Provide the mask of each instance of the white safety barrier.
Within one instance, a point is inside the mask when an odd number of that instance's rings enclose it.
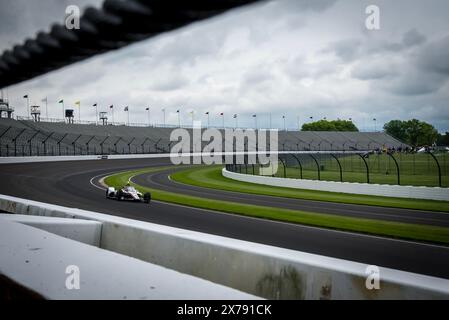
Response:
[[[39,162],[48,162],[71,161],[96,160],[119,159],[131,159],[154,158],[166,158],[170,157],[170,154],[127,154],[123,155],[90,155],[68,156],[36,156],[14,157],[0,157],[0,164],[28,163]]]
[[[63,237],[8,219],[0,219],[0,273],[11,281],[47,299],[221,299],[253,299],[257,297],[198,278],[120,254],[105,250]],[[14,290],[14,284],[10,289]]]
[[[13,213],[98,220],[103,224],[100,247],[109,250],[195,276],[261,297],[276,299],[449,299],[449,280],[380,267],[377,274],[380,289],[370,286],[373,268],[364,264],[239,240],[170,227],[72,208],[67,208],[4,195],[0,195],[0,210]]]
[[[240,151],[236,152],[205,152],[183,153],[178,154],[174,153],[140,154],[103,155],[86,155],[64,156],[30,156],[8,157],[0,157],[0,164],[24,163],[33,162],[45,162],[68,161],[97,160],[131,159],[156,158],[174,158],[183,157],[181,158],[197,157],[208,156],[206,157],[217,156],[235,155],[246,154],[267,154],[267,151],[253,151],[249,152],[245,151]],[[282,154],[356,154],[364,151],[272,151],[275,155]]]
[[[55,217],[47,217],[26,215],[14,214],[0,214],[0,223],[7,220],[8,221],[16,222],[40,229],[63,237],[94,246],[99,247],[101,236],[101,230],[102,224],[97,221],[77,219],[71,219]]]
[[[229,171],[223,168],[222,173],[223,176],[234,180],[264,185],[300,189],[322,191],[355,194],[379,196],[400,198],[421,199],[444,201],[449,201],[449,188],[429,187],[386,185],[359,183],[324,181],[300,179],[284,178],[245,174],[237,173]]]

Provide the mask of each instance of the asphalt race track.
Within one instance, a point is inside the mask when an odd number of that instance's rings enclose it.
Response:
[[[384,208],[380,207],[327,202],[284,198],[251,194],[247,194],[206,188],[182,184],[169,179],[169,175],[178,169],[172,169],[162,172],[148,173],[137,176],[131,180],[140,185],[161,189],[166,191],[206,198],[237,202],[248,204],[314,212],[324,213],[371,219],[377,219],[409,223],[424,224],[449,227],[449,214],[440,212],[424,211],[394,208]]]
[[[14,164],[0,165],[0,193],[64,206],[73,207],[155,223],[292,249],[418,273],[442,277],[449,279],[449,247],[332,230],[252,218],[187,207],[154,201],[150,204],[121,202],[106,199],[104,191],[90,183],[92,178],[119,171],[143,167],[168,165],[169,159],[135,159],[131,160],[96,160],[92,161]],[[219,195],[221,200],[242,201],[260,204],[283,207],[291,206],[298,209],[336,214],[358,215],[355,206],[339,205],[323,202],[282,199],[283,205],[274,197],[250,196],[227,192],[201,189],[201,195],[196,188],[174,183],[167,180],[167,172],[155,175],[145,175],[134,178],[147,184],[158,183],[160,188],[175,189],[183,192],[213,199]],[[391,215],[391,220],[396,219],[440,225],[448,225],[443,219],[443,214],[404,210],[403,211],[361,206],[360,216],[373,218],[378,214]],[[410,213],[410,218],[404,217]]]

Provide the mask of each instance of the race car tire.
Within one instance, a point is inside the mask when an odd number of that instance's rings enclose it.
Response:
[[[148,204],[151,202],[151,193],[147,192],[146,194],[145,192],[143,199],[144,197],[144,202]]]

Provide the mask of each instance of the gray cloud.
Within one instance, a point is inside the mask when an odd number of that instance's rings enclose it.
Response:
[[[418,60],[418,64],[422,69],[427,70],[441,74],[449,77],[449,35],[441,39],[434,41],[427,46],[420,52]]]
[[[378,1],[381,8],[382,29],[373,33],[364,29],[364,7],[371,1],[295,0],[277,0],[264,2],[214,18],[83,62],[9,88],[11,102],[16,108],[17,114],[22,115],[25,108],[22,96],[27,93],[38,102],[44,95],[49,97],[49,108],[54,118],[61,113],[56,99],[63,98],[69,104],[80,99],[84,107],[97,102],[103,109],[112,104],[117,105],[115,120],[125,121],[121,106],[130,105],[132,122],[146,119],[145,106],[151,106],[152,121],[162,121],[162,108],[167,108],[167,121],[177,122],[176,110],[180,109],[185,122],[189,120],[188,111],[195,109],[198,118],[204,119],[204,112],[211,111],[211,123],[222,124],[218,113],[225,112],[226,123],[232,124],[231,114],[238,113],[240,125],[252,125],[251,113],[257,113],[261,125],[268,125],[268,115],[272,113],[274,125],[282,125],[281,115],[287,115],[287,126],[296,128],[298,115],[302,124],[310,115],[316,118],[354,118],[359,128],[372,128],[372,118],[376,117],[380,122],[395,118],[409,118],[412,114],[437,123],[440,129],[449,128],[449,117],[446,112],[449,95],[449,23],[445,13],[449,11],[449,3],[445,0],[432,0],[432,5],[416,0]],[[33,33],[36,28],[46,28],[66,5],[68,1],[48,0],[33,1],[21,0],[0,0],[0,44],[10,48],[11,38],[15,44]],[[83,115],[93,116],[93,110],[83,107]],[[98,3],[102,0],[81,0],[77,3]]]
[[[404,46],[408,47],[412,47],[417,45],[421,45],[423,43],[427,40],[426,36],[422,34],[418,31],[416,29],[412,29],[405,33],[403,36],[402,42]]]

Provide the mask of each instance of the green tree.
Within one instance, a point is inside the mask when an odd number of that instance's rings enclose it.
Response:
[[[405,121],[393,120],[385,124],[384,127],[385,132],[396,138],[409,144],[414,147],[419,146],[427,145],[431,145],[435,143],[438,137],[438,133],[436,129],[430,124],[416,119]]]
[[[335,120],[331,121],[325,120],[319,120],[319,121],[308,123],[303,124],[302,129],[302,131],[359,131],[352,121],[342,120]]]
[[[431,125],[425,122],[413,119],[405,122],[405,128],[407,136],[408,143],[414,146],[431,145],[435,143],[438,137],[438,133],[436,129]]]
[[[385,124],[383,128],[386,133],[401,141],[407,141],[407,135],[405,121],[397,120],[392,120]]]

